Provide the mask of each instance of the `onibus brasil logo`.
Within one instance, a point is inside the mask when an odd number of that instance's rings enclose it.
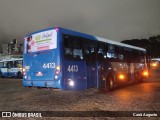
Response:
[[[2,112],[2,117],[7,118],[13,117],[13,118],[17,117],[21,118],[24,117],[28,117],[28,118],[32,117],[37,118],[42,117],[41,113],[39,112]]]

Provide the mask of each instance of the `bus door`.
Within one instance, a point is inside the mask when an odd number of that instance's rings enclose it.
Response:
[[[0,70],[1,78],[2,76],[7,77],[8,75],[8,73],[7,62],[3,62],[1,63],[0,64]]]
[[[129,81],[133,81],[134,79],[134,64],[132,63],[130,63],[129,70],[129,74],[130,72],[129,77]]]
[[[8,77],[13,76],[14,76],[14,70],[13,65],[13,61],[8,61],[7,63],[7,67]]]
[[[83,61],[64,61],[64,72],[63,76],[64,74],[65,89],[68,90],[83,90],[87,89],[87,81],[86,70],[86,66],[85,61],[81,60]]]
[[[92,49],[91,49],[90,53],[87,48],[84,52],[85,56],[84,54],[86,63],[87,77],[87,88],[92,88],[97,87],[97,74],[98,76],[97,67],[97,61],[96,52],[94,52],[94,48]]]
[[[74,36],[64,35],[64,56],[65,68],[64,72],[65,76],[65,81],[67,81],[66,78],[68,79],[67,76],[72,76],[75,78],[82,77],[80,78],[84,77],[81,81],[81,86],[80,83],[78,88],[78,86],[75,88],[82,89],[97,87],[97,66],[96,50],[96,42],[94,41],[79,37]],[[69,62],[65,61],[67,60],[71,61]],[[78,68],[78,72],[74,72],[77,71],[77,67]],[[71,82],[72,84],[74,83],[72,82]],[[72,64],[71,62],[72,60]],[[85,53],[86,52],[88,53]]]
[[[87,89],[87,82],[86,67],[86,63],[83,59],[82,50],[81,48],[65,48],[64,60],[63,63],[64,67],[63,74],[64,82],[65,86],[64,84],[64,89],[69,90],[83,90]]]
[[[128,82],[134,80],[134,66],[133,59],[132,50],[130,49],[125,48],[124,51],[125,49],[125,54],[127,59],[126,59],[128,67]]]

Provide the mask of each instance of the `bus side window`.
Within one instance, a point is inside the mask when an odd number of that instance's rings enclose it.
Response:
[[[105,44],[103,43],[99,43],[98,46],[98,51],[97,58],[100,63],[103,62],[104,62],[104,57],[105,59],[104,55],[105,57]]]
[[[123,47],[117,46],[118,59],[118,61],[124,61],[124,51]]]
[[[73,55],[74,59],[79,60],[83,59],[82,49],[73,49]]]
[[[132,50],[132,61],[133,63],[137,63],[140,62],[140,53],[138,51],[134,50]]]
[[[90,57],[91,57],[90,62],[91,64],[95,64],[96,60],[96,53],[95,48],[91,48],[91,52]]]
[[[85,52],[83,52],[83,56],[84,60],[88,61],[90,56],[90,50],[86,48],[82,50]]]
[[[96,49],[95,51],[96,47],[96,42],[89,39],[82,38],[81,41],[82,50],[83,54],[83,60],[87,61],[86,62],[86,64],[93,64],[95,62],[96,58]]]
[[[132,54],[131,49],[125,48],[124,49],[124,55],[125,53],[124,60],[125,62],[130,63],[132,58],[131,57],[131,52]]]
[[[0,68],[3,68],[3,62],[0,63]]]
[[[13,61],[10,61],[10,64],[11,68],[14,67]]]
[[[70,42],[70,37],[68,35],[64,35],[63,38],[64,42],[63,40],[64,44],[64,47],[63,45],[64,49],[64,58],[68,60],[72,60],[73,58],[73,51],[69,44]]]
[[[7,64],[7,68],[12,68],[13,66],[13,61],[8,61]]]
[[[90,59],[90,50],[89,41],[88,41],[84,39],[83,38],[81,44],[82,42],[82,46],[83,58],[86,62],[86,64],[88,64]]]
[[[117,57],[117,52],[116,54],[115,46],[111,44],[109,44],[108,52],[107,53],[107,57],[112,61],[116,61]]]
[[[13,67],[16,67],[14,68],[19,67],[17,65],[17,61],[13,61]]]
[[[83,59],[83,55],[81,45],[81,38],[76,36],[65,35],[63,36],[64,40],[64,58],[70,60],[82,60]]]
[[[4,62],[3,65],[4,68],[7,68],[8,65],[7,62]]]
[[[140,62],[144,63],[145,61],[145,53],[141,52],[140,55]]]
[[[10,62],[7,62],[7,68],[10,68]]]
[[[73,57],[71,48],[65,48],[65,58],[68,59],[72,59]]]

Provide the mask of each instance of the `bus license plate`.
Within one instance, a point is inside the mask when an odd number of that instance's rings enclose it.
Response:
[[[36,76],[42,76],[44,75],[40,72],[36,73]]]

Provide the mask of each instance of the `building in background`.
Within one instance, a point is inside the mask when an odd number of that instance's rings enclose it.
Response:
[[[3,60],[8,60],[14,58],[23,58],[23,55],[6,55],[0,54],[0,61]]]
[[[23,50],[23,45],[16,42],[18,41],[16,39],[12,39],[14,40],[10,43],[6,44],[2,44],[2,54],[0,54],[0,60],[5,59],[18,58],[22,58]]]
[[[23,45],[22,44],[18,44],[16,39],[14,39],[11,43],[7,44],[2,44],[2,54],[5,55],[13,55],[17,54],[18,55],[23,53]]]

